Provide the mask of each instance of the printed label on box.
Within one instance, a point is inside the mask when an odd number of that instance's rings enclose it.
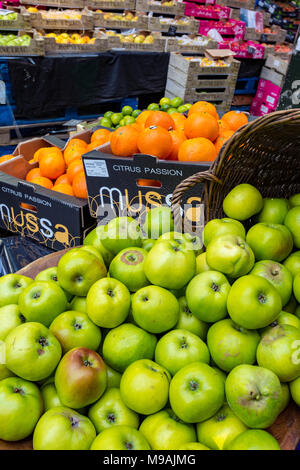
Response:
[[[86,160],[84,162],[87,176],[102,177],[109,177],[107,166],[105,161],[103,160]]]

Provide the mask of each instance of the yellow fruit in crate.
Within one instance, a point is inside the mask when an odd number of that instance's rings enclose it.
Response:
[[[134,43],[140,44],[144,42],[144,38],[143,36],[141,37],[142,36],[138,36],[134,39]]]
[[[69,35],[66,33],[61,33],[58,37],[58,39],[69,39]]]
[[[83,36],[83,38],[82,38],[84,41],[84,43],[88,43],[90,39],[89,36]]]
[[[97,38],[92,38],[89,40],[89,44],[94,44],[96,39]]]
[[[39,10],[35,7],[28,7],[27,10],[29,13],[37,13],[38,11]]]
[[[154,37],[151,35],[150,35],[146,37],[144,41],[144,44],[153,44],[154,42]]]
[[[73,40],[80,39],[81,36],[79,35],[81,34],[75,33],[71,35],[71,39]]]
[[[45,37],[52,37],[56,38],[56,34],[54,33],[48,33],[48,35],[47,33]]]
[[[68,38],[59,38],[59,36],[56,40],[57,43],[62,44],[67,44],[71,43],[70,39]]]

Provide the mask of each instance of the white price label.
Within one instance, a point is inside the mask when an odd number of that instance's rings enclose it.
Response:
[[[109,177],[107,166],[105,161],[103,160],[98,160],[94,159],[96,160],[88,160],[84,161],[85,168],[87,176],[102,177]]]

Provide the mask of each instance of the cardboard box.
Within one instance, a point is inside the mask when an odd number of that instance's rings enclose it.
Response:
[[[208,8],[204,5],[199,5],[195,3],[186,3],[185,12],[183,13],[187,16],[192,16],[197,18],[214,19],[227,19],[230,17],[231,9],[227,6],[222,6],[217,4],[213,7]]]
[[[225,22],[221,21],[200,20],[199,30],[199,34],[207,35],[207,34],[211,29],[215,29],[223,36],[230,36],[236,39],[244,39],[245,31],[246,26],[244,22],[233,19],[230,19]]]
[[[261,73],[260,78],[269,81],[278,86],[281,87],[284,81],[285,76],[281,74],[276,72],[275,71],[265,67],[263,67]]]
[[[64,142],[52,136],[40,138],[35,138],[19,144],[14,152],[15,158],[0,164],[0,226],[14,233],[30,238],[43,245],[56,251],[82,244],[86,232],[95,224],[89,213],[87,201],[50,190],[24,180],[28,171],[37,165],[28,163],[32,158],[35,151],[42,147],[55,146],[63,148]],[[32,209],[28,208],[22,204],[29,205]]]
[[[277,72],[283,75],[285,75],[287,71],[289,63],[289,61],[287,60],[281,59],[281,58],[271,54],[268,54],[267,59],[264,66],[270,69],[274,69]]]

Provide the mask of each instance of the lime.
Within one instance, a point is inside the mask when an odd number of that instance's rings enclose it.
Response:
[[[120,128],[121,126],[125,126],[124,118],[122,119],[121,120],[119,123]]]
[[[112,111],[107,111],[104,115],[105,118],[111,119],[111,116],[115,113]]]
[[[130,106],[125,106],[122,108],[122,112],[123,116],[127,116],[132,114],[133,110],[134,109]]]
[[[111,122],[115,125],[119,124],[122,118],[123,118],[123,114],[121,113],[113,113],[110,119],[111,119]]]
[[[176,97],[172,99],[170,103],[171,107],[176,108],[177,108],[183,104],[183,100],[179,97]]]
[[[133,124],[135,122],[135,118],[132,116],[126,116],[123,118],[124,124],[125,125]]]
[[[166,110],[170,109],[170,105],[168,104],[165,104],[161,105],[161,111],[168,111]]]
[[[115,126],[115,129],[117,129],[121,127],[123,127],[119,124]]]
[[[156,103],[152,103],[148,105],[147,110],[152,110],[154,111],[159,110],[159,105]]]
[[[177,113],[178,112],[176,108],[172,107],[170,107],[167,111],[168,114]]]
[[[170,108],[171,99],[166,97],[163,97],[160,101],[159,103],[161,107],[162,107],[162,106],[167,104]]]
[[[135,119],[142,111],[138,109],[137,109],[133,111],[132,114],[132,115]]]
[[[178,113],[184,113],[188,111],[188,108],[184,105],[182,105],[178,107],[177,110]]]
[[[100,123],[99,123],[101,126],[111,128],[112,126],[112,122],[109,118],[103,117],[100,121]]]
[[[184,105],[187,109],[188,110],[191,108],[192,104],[190,103],[185,103]]]

